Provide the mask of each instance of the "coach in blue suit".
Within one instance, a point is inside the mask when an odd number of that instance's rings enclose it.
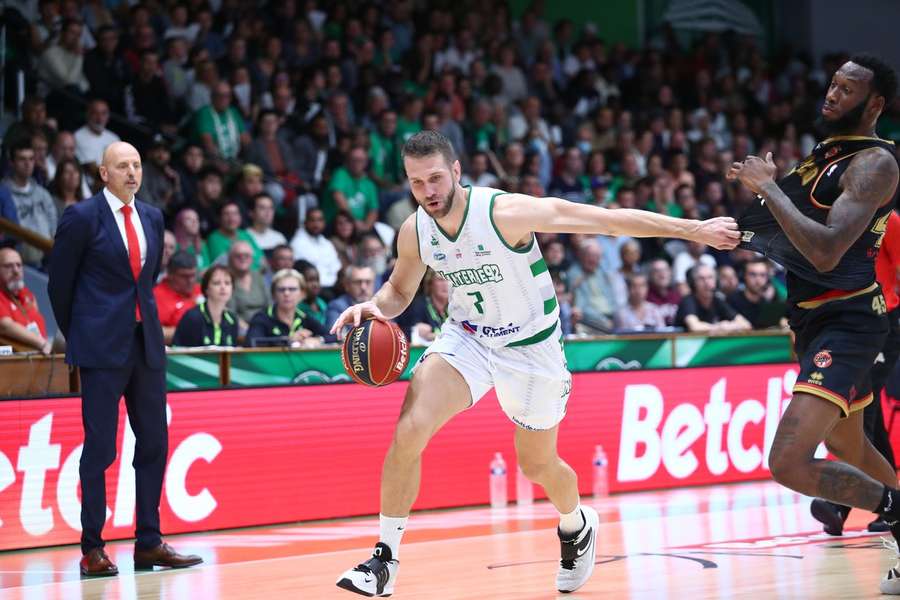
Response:
[[[65,210],[59,223],[49,267],[49,293],[56,320],[67,340],[66,362],[80,368],[84,443],[79,469],[82,495],[81,573],[86,576],[116,575],[118,571],[105,552],[101,535],[106,517],[105,470],[115,461],[119,400],[123,395],[136,442],[133,462],[136,478],[136,521],[135,568],[151,569],[155,566],[184,567],[203,562],[198,556],[181,556],[160,539],[159,505],[167,455],[167,437],[164,341],[152,289],[160,270],[164,226],[161,211],[134,198],[142,179],[140,155],[132,145],[118,141],[105,149],[99,174],[106,187],[98,194]]]

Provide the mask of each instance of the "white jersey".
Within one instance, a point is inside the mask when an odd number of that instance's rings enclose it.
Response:
[[[467,188],[468,200],[457,236],[451,237],[420,206],[415,214],[420,259],[449,282],[451,289],[448,318],[485,345],[494,348],[510,345],[524,345],[543,341],[555,331],[559,310],[554,287],[534,234],[526,247],[512,248],[502,238],[493,221],[492,214],[494,197],[507,192],[491,188],[471,186]]]

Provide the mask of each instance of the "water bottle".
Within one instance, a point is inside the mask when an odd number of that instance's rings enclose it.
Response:
[[[516,484],[516,501],[519,506],[530,505],[533,503],[534,495],[533,484],[524,474],[520,466],[517,467]]]
[[[608,459],[606,454],[601,445],[597,445],[593,459],[593,497],[598,498],[609,496],[608,465]]]
[[[490,503],[492,508],[503,508],[507,506],[507,467],[501,453],[497,452],[490,464],[490,474],[489,478],[490,496]]]

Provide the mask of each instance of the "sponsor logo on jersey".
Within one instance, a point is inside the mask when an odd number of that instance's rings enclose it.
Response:
[[[747,230],[741,232],[741,238],[742,242],[750,242],[755,235],[755,232]]]
[[[490,250],[486,250],[482,244],[479,244],[476,249],[474,253],[476,257],[490,256],[491,252]]]
[[[814,355],[813,362],[818,368],[823,369],[828,368],[832,363],[832,357],[829,350],[823,350]]]
[[[810,374],[808,378],[808,382],[816,384],[821,384],[824,379],[824,375],[821,372],[817,371]]]
[[[433,235],[432,234],[431,240],[430,242],[432,246],[438,246],[439,244],[439,242],[437,238]]]
[[[468,333],[472,334],[476,334],[478,330],[476,325],[464,319],[461,323],[462,328]]]
[[[445,261],[447,257],[445,253],[441,252],[434,252],[433,255],[434,260],[439,261]]]
[[[455,250],[455,257],[458,259],[462,259],[463,257],[463,255],[461,249],[457,248]]]
[[[448,273],[439,271],[439,274],[450,282],[454,287],[458,287],[470,285],[479,285],[487,283],[496,283],[504,280],[498,264],[487,264],[473,269],[468,268]]]
[[[520,326],[515,326],[511,323],[504,327],[498,327],[482,326],[482,335],[485,337],[492,338],[503,337],[517,333],[521,329]]]

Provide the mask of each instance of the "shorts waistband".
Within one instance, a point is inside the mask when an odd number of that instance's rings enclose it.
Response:
[[[798,302],[797,307],[805,309],[814,309],[826,303],[835,301],[848,299],[869,293],[879,289],[878,282],[873,282],[872,284],[864,288],[854,291],[834,290],[805,301]]]

